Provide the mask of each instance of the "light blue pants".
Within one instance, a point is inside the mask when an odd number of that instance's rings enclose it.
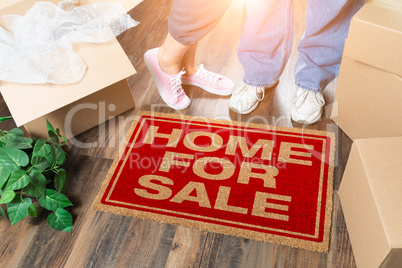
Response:
[[[265,87],[272,85],[278,81],[286,65],[291,51],[293,38],[293,0],[245,0],[244,18],[241,38],[238,50],[238,57],[244,69],[244,82],[249,85]],[[338,75],[345,39],[347,35],[351,19],[363,4],[365,0],[307,0],[307,9],[305,31],[298,45],[298,56],[295,68],[295,80],[297,86],[311,91],[320,92]],[[175,0],[171,16],[169,20],[169,32],[180,43],[190,45],[197,42],[215,26],[223,15],[230,2],[229,0]]]

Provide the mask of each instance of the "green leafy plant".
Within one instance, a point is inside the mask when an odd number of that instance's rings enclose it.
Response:
[[[41,139],[24,137],[23,131],[19,128],[15,128],[9,131],[0,130],[0,204],[6,204],[7,209],[7,213],[12,225],[22,220],[29,215],[37,218],[38,205],[53,212],[48,215],[48,223],[53,229],[72,232],[72,215],[63,208],[74,206],[65,195],[68,183],[66,170],[60,167],[66,162],[67,153],[61,147],[65,145],[69,146],[65,137],[59,134],[59,129],[54,128],[48,120],[47,122],[47,128],[49,139]],[[5,211],[0,206],[0,215],[7,219]],[[13,118],[11,117],[2,117],[0,122]]]

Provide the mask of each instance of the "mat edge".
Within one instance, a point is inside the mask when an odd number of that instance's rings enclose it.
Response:
[[[192,116],[181,114],[164,113],[158,112],[146,111],[140,110],[137,114],[125,138],[125,140],[113,162],[101,187],[92,205],[93,209],[132,217],[136,217],[147,220],[151,220],[157,222],[171,224],[208,231],[266,242],[274,243],[318,252],[329,252],[330,238],[332,223],[333,199],[333,189],[334,171],[335,153],[336,137],[334,132],[318,130],[274,126],[262,124],[240,122],[236,121],[219,119],[213,119],[201,116]],[[109,184],[115,170],[142,115],[147,116],[170,117],[177,119],[181,119],[185,120],[192,119],[193,123],[198,121],[193,118],[208,119],[210,123],[226,124],[251,128],[255,128],[279,131],[283,131],[313,135],[317,135],[329,137],[331,141],[329,162],[328,177],[327,192],[324,228],[324,240],[321,242],[315,242],[309,241],[304,244],[302,240],[280,236],[284,241],[278,241],[273,238],[279,235],[271,235],[249,230],[243,234],[244,229],[236,228],[241,231],[242,235],[236,235],[232,233],[215,230],[222,226],[208,222],[208,226],[213,226],[213,228],[200,227],[201,222],[194,220],[188,220],[181,218],[164,215],[165,218],[170,219],[167,221],[153,219],[152,215],[159,215],[154,213],[135,210],[118,207],[102,204],[101,200]],[[225,229],[235,228],[226,226]],[[267,238],[261,238],[261,236],[267,236]],[[248,235],[248,233],[253,233],[253,235]]]

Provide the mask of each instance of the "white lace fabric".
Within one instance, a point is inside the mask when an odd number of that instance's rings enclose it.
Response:
[[[74,83],[78,82],[84,77],[87,67],[83,61],[72,49],[72,42],[79,42],[102,43],[109,41],[123,32],[139,24],[129,16],[121,3],[99,3],[82,6],[77,6],[79,0],[67,0],[55,5],[50,2],[36,2],[33,6],[24,16],[12,15],[2,16],[7,29],[0,27],[0,80],[9,82],[43,84],[45,83],[62,84]]]
[[[205,69],[203,64],[201,64],[198,69],[197,74],[196,72],[196,77],[200,79],[210,83],[211,84],[216,85],[219,80],[219,79],[223,78],[223,76],[209,71]]]
[[[314,105],[320,107],[324,106],[325,105],[325,101],[321,93],[317,92],[313,92],[308,90],[302,90],[302,93],[296,96],[296,97],[293,101],[293,106],[294,104],[295,108],[299,108],[306,102],[312,105]]]
[[[261,101],[264,99],[265,95],[265,89],[262,87],[257,87],[248,85],[243,82],[241,82],[241,83],[235,90],[232,94],[242,96],[242,98],[246,97],[248,101],[248,99],[254,100],[255,99],[259,101]],[[259,93],[261,93],[261,98],[259,94]]]
[[[170,77],[169,80],[169,85],[171,86],[170,90],[173,98],[177,100],[180,96],[184,94],[184,92],[182,86],[182,74],[183,76],[186,72],[183,70],[175,76]]]

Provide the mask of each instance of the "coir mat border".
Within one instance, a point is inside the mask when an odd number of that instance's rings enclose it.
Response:
[[[332,218],[333,194],[333,179],[335,146],[335,133],[317,130],[272,126],[263,124],[247,123],[231,121],[211,119],[203,117],[145,111],[139,111],[136,116],[132,125],[127,134],[126,138],[117,155],[98,194],[93,203],[93,209],[133,217],[164,223],[171,224],[215,232],[227,235],[231,235],[261,241],[275,243],[320,252],[328,252],[329,248],[330,233]],[[150,212],[103,204],[101,202],[116,169],[129,143],[131,137],[139,121],[142,116],[148,116],[178,119],[204,123],[208,120],[208,123],[228,125],[235,127],[257,128],[265,130],[290,132],[329,137],[331,141],[327,179],[327,190],[324,229],[323,242],[318,242],[305,240],[273,234],[265,233],[207,222],[203,222],[189,219]]]

